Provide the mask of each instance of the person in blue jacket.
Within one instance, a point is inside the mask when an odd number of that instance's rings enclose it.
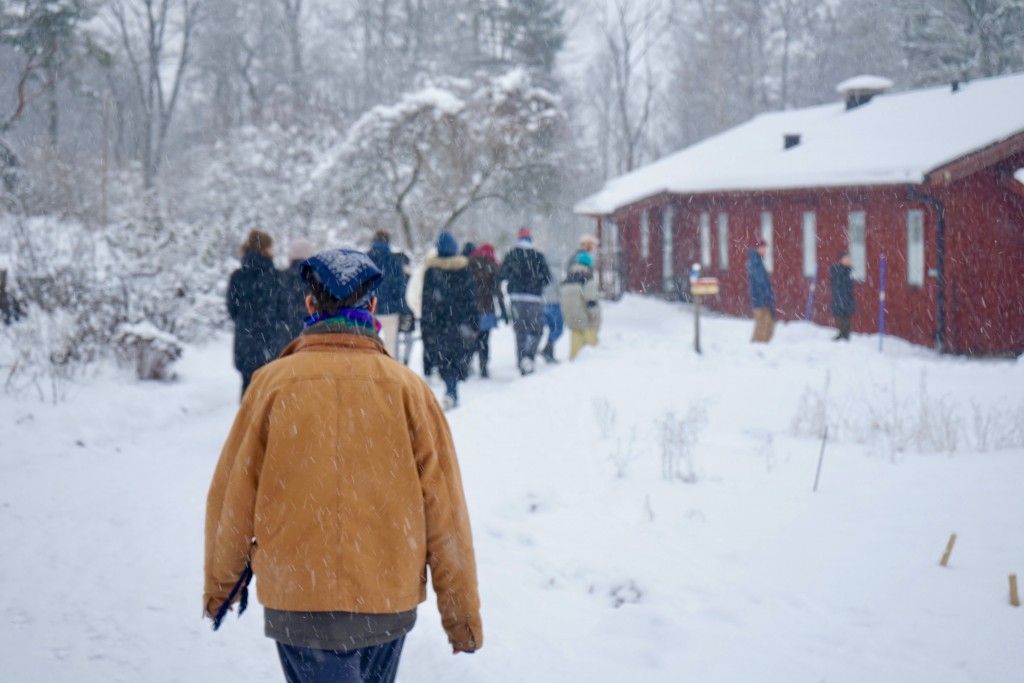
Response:
[[[409,312],[405,296],[410,274],[408,256],[393,251],[389,233],[384,230],[377,230],[374,236],[372,244],[367,254],[384,276],[383,280],[377,294],[378,304],[376,316],[382,327],[381,334],[388,353],[394,358],[398,358],[398,346],[400,318]]]
[[[754,332],[751,341],[755,343],[766,343],[770,341],[773,334],[775,319],[775,300],[770,277],[764,265],[764,257],[768,244],[762,240],[757,240],[748,251],[748,258],[747,267],[750,296],[755,322]]]

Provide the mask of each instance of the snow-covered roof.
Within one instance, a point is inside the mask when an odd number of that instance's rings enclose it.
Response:
[[[578,214],[603,215],[660,193],[698,194],[711,192],[923,183],[928,172],[1024,131],[1024,73],[963,83],[957,92],[946,86],[876,96],[868,103],[847,111],[843,102],[759,115],[749,121],[625,175],[609,180],[601,191],[580,201],[573,209]],[[784,150],[786,134],[800,134],[800,144]]]

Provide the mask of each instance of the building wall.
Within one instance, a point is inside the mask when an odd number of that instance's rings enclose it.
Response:
[[[950,349],[958,352],[976,354],[1019,353],[1024,350],[1024,195],[1019,187],[1011,187],[1013,170],[1024,167],[1024,154],[1019,154],[996,167],[985,169],[934,193],[945,204],[947,243],[947,341]]]
[[[938,289],[937,210],[931,204],[913,199],[904,186],[663,197],[618,213],[615,218],[620,225],[624,280],[629,291],[658,294],[664,290],[662,212],[672,206],[672,272],[685,277],[692,263],[701,261],[700,226],[702,212],[709,216],[711,263],[703,268],[704,275],[720,278],[721,295],[705,300],[710,307],[732,315],[750,315],[746,268],[748,246],[761,236],[761,213],[771,212],[773,239],[773,284],[781,320],[805,319],[809,292],[813,292],[811,321],[831,325],[828,268],[848,246],[849,212],[865,212],[866,267],[864,280],[857,284],[855,295],[858,310],[853,319],[853,330],[862,333],[878,332],[881,276],[880,256],[886,256],[886,332],[917,344],[932,345],[936,340]],[[986,354],[1024,351],[1024,193],[1007,191],[1005,173],[1024,166],[1024,154],[988,169],[942,188],[914,187],[944,203],[946,219],[946,349],[959,353]],[[924,280],[920,287],[908,284],[908,213],[911,209],[923,212]],[[815,212],[817,283],[804,275],[803,213]],[[727,267],[722,267],[718,214],[728,215]],[[649,212],[649,257],[641,258],[641,214]]]

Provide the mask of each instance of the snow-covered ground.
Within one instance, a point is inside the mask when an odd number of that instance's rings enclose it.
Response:
[[[1010,683],[1024,677],[1024,609],[1009,606],[1008,574],[1024,576],[1023,451],[1024,363],[946,357],[890,339],[880,355],[877,338],[857,337],[848,345],[833,344],[830,330],[803,324],[781,325],[771,346],[750,346],[751,321],[704,317],[703,356],[692,352],[692,314],[687,306],[631,297],[606,306],[601,346],[523,379],[514,371],[511,331],[495,332],[493,380],[470,379],[450,420],[459,451],[477,547],[486,644],[476,655],[450,655],[432,601],[421,607],[419,624],[407,641],[399,681],[507,681],[894,682],[921,681]],[[175,384],[144,384],[112,369],[73,390],[59,406],[0,395],[0,682],[281,681],[282,676],[257,604],[214,634],[200,617],[203,513],[210,475],[237,405],[238,382],[226,336],[213,345],[188,349]],[[830,431],[818,491],[812,492],[825,424]],[[938,566],[949,536],[959,535],[948,568]],[[665,468],[695,481],[664,477]]]

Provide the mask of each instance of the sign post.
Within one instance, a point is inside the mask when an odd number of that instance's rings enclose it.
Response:
[[[694,300],[695,322],[694,330],[695,330],[694,346],[696,353],[701,354],[700,335],[700,314],[703,296],[716,295],[719,293],[719,282],[717,278],[700,277],[701,267],[699,263],[694,263],[691,268],[690,273],[690,293]]]

